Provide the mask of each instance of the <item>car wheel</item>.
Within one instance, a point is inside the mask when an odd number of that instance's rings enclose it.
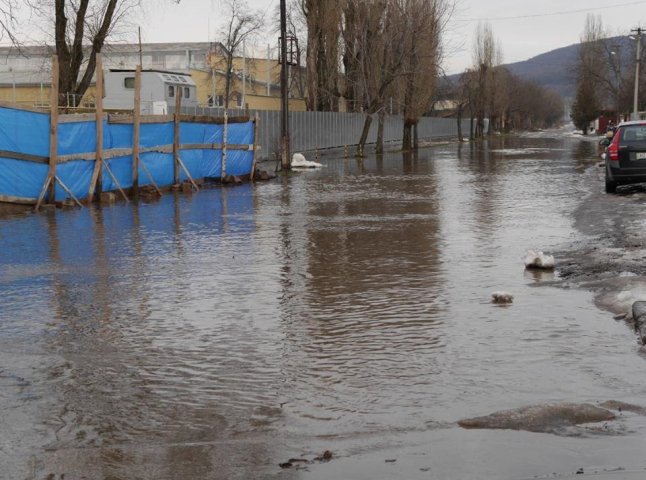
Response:
[[[606,168],[605,177],[605,192],[608,193],[616,193],[617,188],[617,184],[616,182],[611,180],[609,177],[607,169]]]

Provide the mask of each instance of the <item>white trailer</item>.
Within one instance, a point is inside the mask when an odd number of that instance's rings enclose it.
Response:
[[[197,107],[197,86],[189,74],[185,73],[155,70],[143,70],[141,74],[141,114],[166,114],[169,106],[175,106],[176,98],[180,89],[182,96],[181,102],[183,107]],[[134,104],[135,70],[111,69],[106,72],[104,82],[105,88],[104,109],[110,109],[133,110]]]

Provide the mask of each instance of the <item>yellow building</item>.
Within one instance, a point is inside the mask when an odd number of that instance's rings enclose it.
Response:
[[[171,71],[190,73],[197,86],[198,103],[202,106],[215,107],[224,105],[226,77],[221,45],[209,43],[174,43],[170,44],[143,44],[141,57],[143,69]],[[8,47],[0,47],[0,101],[15,103],[31,107],[49,105],[50,66],[52,49],[45,47],[23,47],[20,52]],[[280,110],[280,67],[275,59],[234,58],[229,107],[265,110]],[[128,44],[124,45],[106,45],[102,53],[104,68],[134,69],[140,60],[139,45]],[[302,111],[306,109],[303,93],[302,71],[297,71],[298,77],[291,75],[289,108],[294,111]],[[79,103],[83,107],[93,107],[95,96],[94,82]],[[71,98],[66,103],[75,104]]]

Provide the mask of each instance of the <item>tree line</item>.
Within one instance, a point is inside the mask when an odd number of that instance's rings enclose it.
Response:
[[[523,79],[513,74],[504,66],[502,49],[496,40],[490,24],[480,23],[477,28],[472,52],[473,56],[472,64],[448,90],[457,103],[457,114],[459,121],[464,115],[470,119],[471,130],[469,134],[470,139],[485,135],[485,118],[489,120],[489,132],[508,132],[514,130],[528,130],[552,127],[561,124],[564,116],[564,104],[560,95],[529,80]]]
[[[312,110],[337,110],[342,99],[348,111],[368,113],[360,145],[364,144],[374,113],[378,119],[377,152],[383,148],[382,138],[384,116],[393,102],[404,117],[403,148],[416,148],[416,126],[421,116],[431,112],[437,99],[444,98],[454,100],[459,128],[463,117],[471,118],[470,139],[485,135],[485,119],[489,120],[489,132],[544,128],[561,124],[564,117],[564,104],[559,94],[530,81],[518,78],[502,65],[502,50],[495,39],[489,24],[478,24],[473,47],[473,64],[455,82],[442,82],[442,63],[444,59],[443,34],[455,7],[454,2],[422,0],[299,0],[300,9],[306,20],[307,42],[307,63],[306,68],[308,108]],[[343,69],[337,68],[340,57]]]
[[[576,127],[587,135],[591,122],[604,113],[616,122],[627,119],[633,107],[634,99],[636,53],[637,43],[626,36],[612,36],[604,26],[600,16],[588,15],[579,45],[576,68],[576,92],[571,111],[571,118]],[[643,109],[646,105],[646,90],[639,88],[638,109]],[[646,55],[641,51],[641,63],[643,66]]]
[[[502,66],[502,52],[489,25],[478,25],[473,52],[473,63],[449,89],[441,89],[442,65],[445,55],[445,34],[456,5],[455,0],[289,0],[289,34],[298,38],[305,62],[293,77],[302,81],[308,110],[337,111],[343,106],[346,111],[366,113],[364,131],[359,142],[361,150],[366,141],[373,117],[377,119],[377,151],[383,151],[383,134],[386,113],[394,109],[403,116],[403,149],[411,149],[417,147],[417,125],[421,117],[429,113],[441,94],[447,94],[455,101],[458,121],[465,115],[472,119],[471,137],[483,136],[486,117],[493,130],[506,131],[513,129],[542,128],[559,122],[563,111],[559,96],[530,82],[518,79]],[[54,47],[61,65],[59,80],[62,97],[69,93],[79,101],[89,86],[96,60],[106,42],[141,4],[141,0],[65,0],[41,1],[0,0],[0,29],[16,44],[16,10],[26,7],[52,24]],[[246,0],[223,0],[223,27],[219,34],[226,56],[226,102],[230,93],[234,59],[247,39],[251,40],[265,25],[262,13],[249,8]],[[181,0],[166,0],[177,3]]]
[[[359,145],[360,152],[366,141],[373,115],[377,116],[377,152],[383,151],[383,133],[385,116],[391,104],[396,104],[404,119],[402,138],[404,150],[414,148],[417,142],[416,127],[420,118],[431,108],[444,54],[442,41],[445,30],[454,8],[454,3],[447,0],[298,0],[298,12],[303,16],[306,27],[306,59],[307,106],[309,110],[337,111],[342,100],[347,111],[367,113]]]

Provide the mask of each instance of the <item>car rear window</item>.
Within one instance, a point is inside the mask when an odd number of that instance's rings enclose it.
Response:
[[[621,134],[620,141],[623,143],[642,142],[646,141],[646,124],[642,125],[634,125],[626,126],[621,129]]]

